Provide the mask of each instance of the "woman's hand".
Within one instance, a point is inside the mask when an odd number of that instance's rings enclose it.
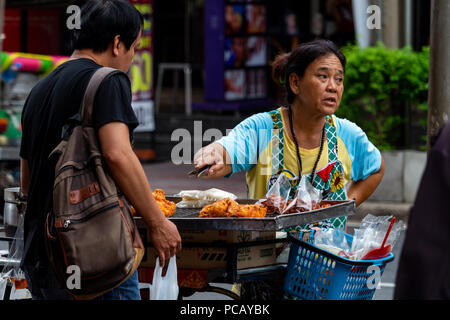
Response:
[[[358,206],[368,198],[375,190],[378,186],[382,179],[384,174],[384,170],[385,166],[383,157],[381,160],[381,165],[379,171],[371,175],[363,180],[357,181],[352,183],[347,191],[348,199],[356,199],[356,206]]]
[[[230,159],[228,154],[224,147],[218,143],[212,143],[205,147],[200,149],[194,156],[194,161],[195,169],[201,168],[207,165],[212,165],[206,174],[202,175],[202,177],[207,178],[217,178],[222,177],[232,172],[232,167]]]

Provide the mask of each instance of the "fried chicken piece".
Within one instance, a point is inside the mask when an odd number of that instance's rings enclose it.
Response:
[[[166,200],[158,200],[157,203],[161,210],[167,218],[175,214],[176,210],[176,205],[174,202]]]
[[[267,212],[267,208],[266,208],[260,204],[256,204],[254,205],[239,205],[237,212],[235,212],[230,216],[239,217],[245,217],[249,218],[256,217],[265,217],[265,216]]]
[[[165,201],[165,192],[161,189],[156,189],[153,191],[153,195],[155,199],[156,200],[160,200],[164,199]]]
[[[267,209],[261,205],[240,205],[235,201],[229,198],[227,198],[208,205],[207,205],[202,209],[200,213],[200,217],[263,217],[267,214]]]
[[[325,208],[333,206],[330,204],[323,203],[325,204],[320,204],[318,205],[318,209],[322,209]]]
[[[225,198],[225,199],[212,203],[214,204],[206,205],[200,212],[200,217],[225,217],[229,216],[229,214],[228,210],[231,205],[231,210],[234,210],[233,209],[237,203],[233,200],[229,198]]]
[[[166,217],[169,217],[175,214],[176,209],[176,205],[174,202],[170,201],[165,198],[165,193],[163,190],[159,189],[155,189],[153,193],[153,195],[159,207]]]

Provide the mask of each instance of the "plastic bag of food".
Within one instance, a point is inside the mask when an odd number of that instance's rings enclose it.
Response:
[[[267,214],[283,214],[285,211],[287,206],[291,203],[289,200],[289,196],[291,192],[291,184],[288,177],[281,172],[266,194],[265,199],[258,200],[257,204],[261,204],[267,207]]]
[[[179,208],[201,208],[209,204],[228,198],[235,200],[237,199],[237,196],[232,193],[221,190],[216,188],[212,188],[207,190],[184,190],[175,195],[182,198],[182,201],[178,202],[176,206]]]
[[[303,175],[298,186],[297,191],[293,200],[286,208],[285,213],[308,211],[316,209],[319,205],[322,200],[322,192],[314,187],[311,183],[309,178]]]
[[[351,249],[351,257],[356,260],[360,260],[372,249],[380,248],[390,224],[390,222],[393,216],[374,216],[369,213],[362,221],[359,228],[355,229]],[[391,245],[391,249],[393,248],[400,235],[406,228],[404,222],[400,220],[396,220],[386,241],[385,246]]]

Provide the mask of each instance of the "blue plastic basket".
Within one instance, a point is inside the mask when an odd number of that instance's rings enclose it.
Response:
[[[376,288],[375,284],[380,280],[386,265],[395,258],[392,252],[385,258],[374,260],[352,260],[344,258],[316,247],[310,243],[298,239],[298,233],[289,233],[288,236],[291,244],[286,276],[284,286],[285,292],[293,298],[298,298],[308,300],[371,300],[375,292]],[[345,234],[347,240],[350,245],[353,239],[351,235]]]

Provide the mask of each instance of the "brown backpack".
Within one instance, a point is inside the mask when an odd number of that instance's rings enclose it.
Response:
[[[95,130],[91,126],[93,105],[96,92],[103,79],[113,73],[122,72],[115,69],[103,67],[97,70],[91,78],[86,90],[81,111],[77,116],[80,121],[70,128],[65,127],[66,131],[62,141],[52,152],[49,157],[59,157],[56,164],[53,192],[53,210],[48,214],[46,222],[46,245],[50,263],[53,267],[60,282],[75,299],[92,299],[118,286],[136,271],[144,254],[144,247],[133,217],[132,207],[118,189],[108,170],[101,151]],[[79,270],[80,277],[78,285],[74,277]]]

